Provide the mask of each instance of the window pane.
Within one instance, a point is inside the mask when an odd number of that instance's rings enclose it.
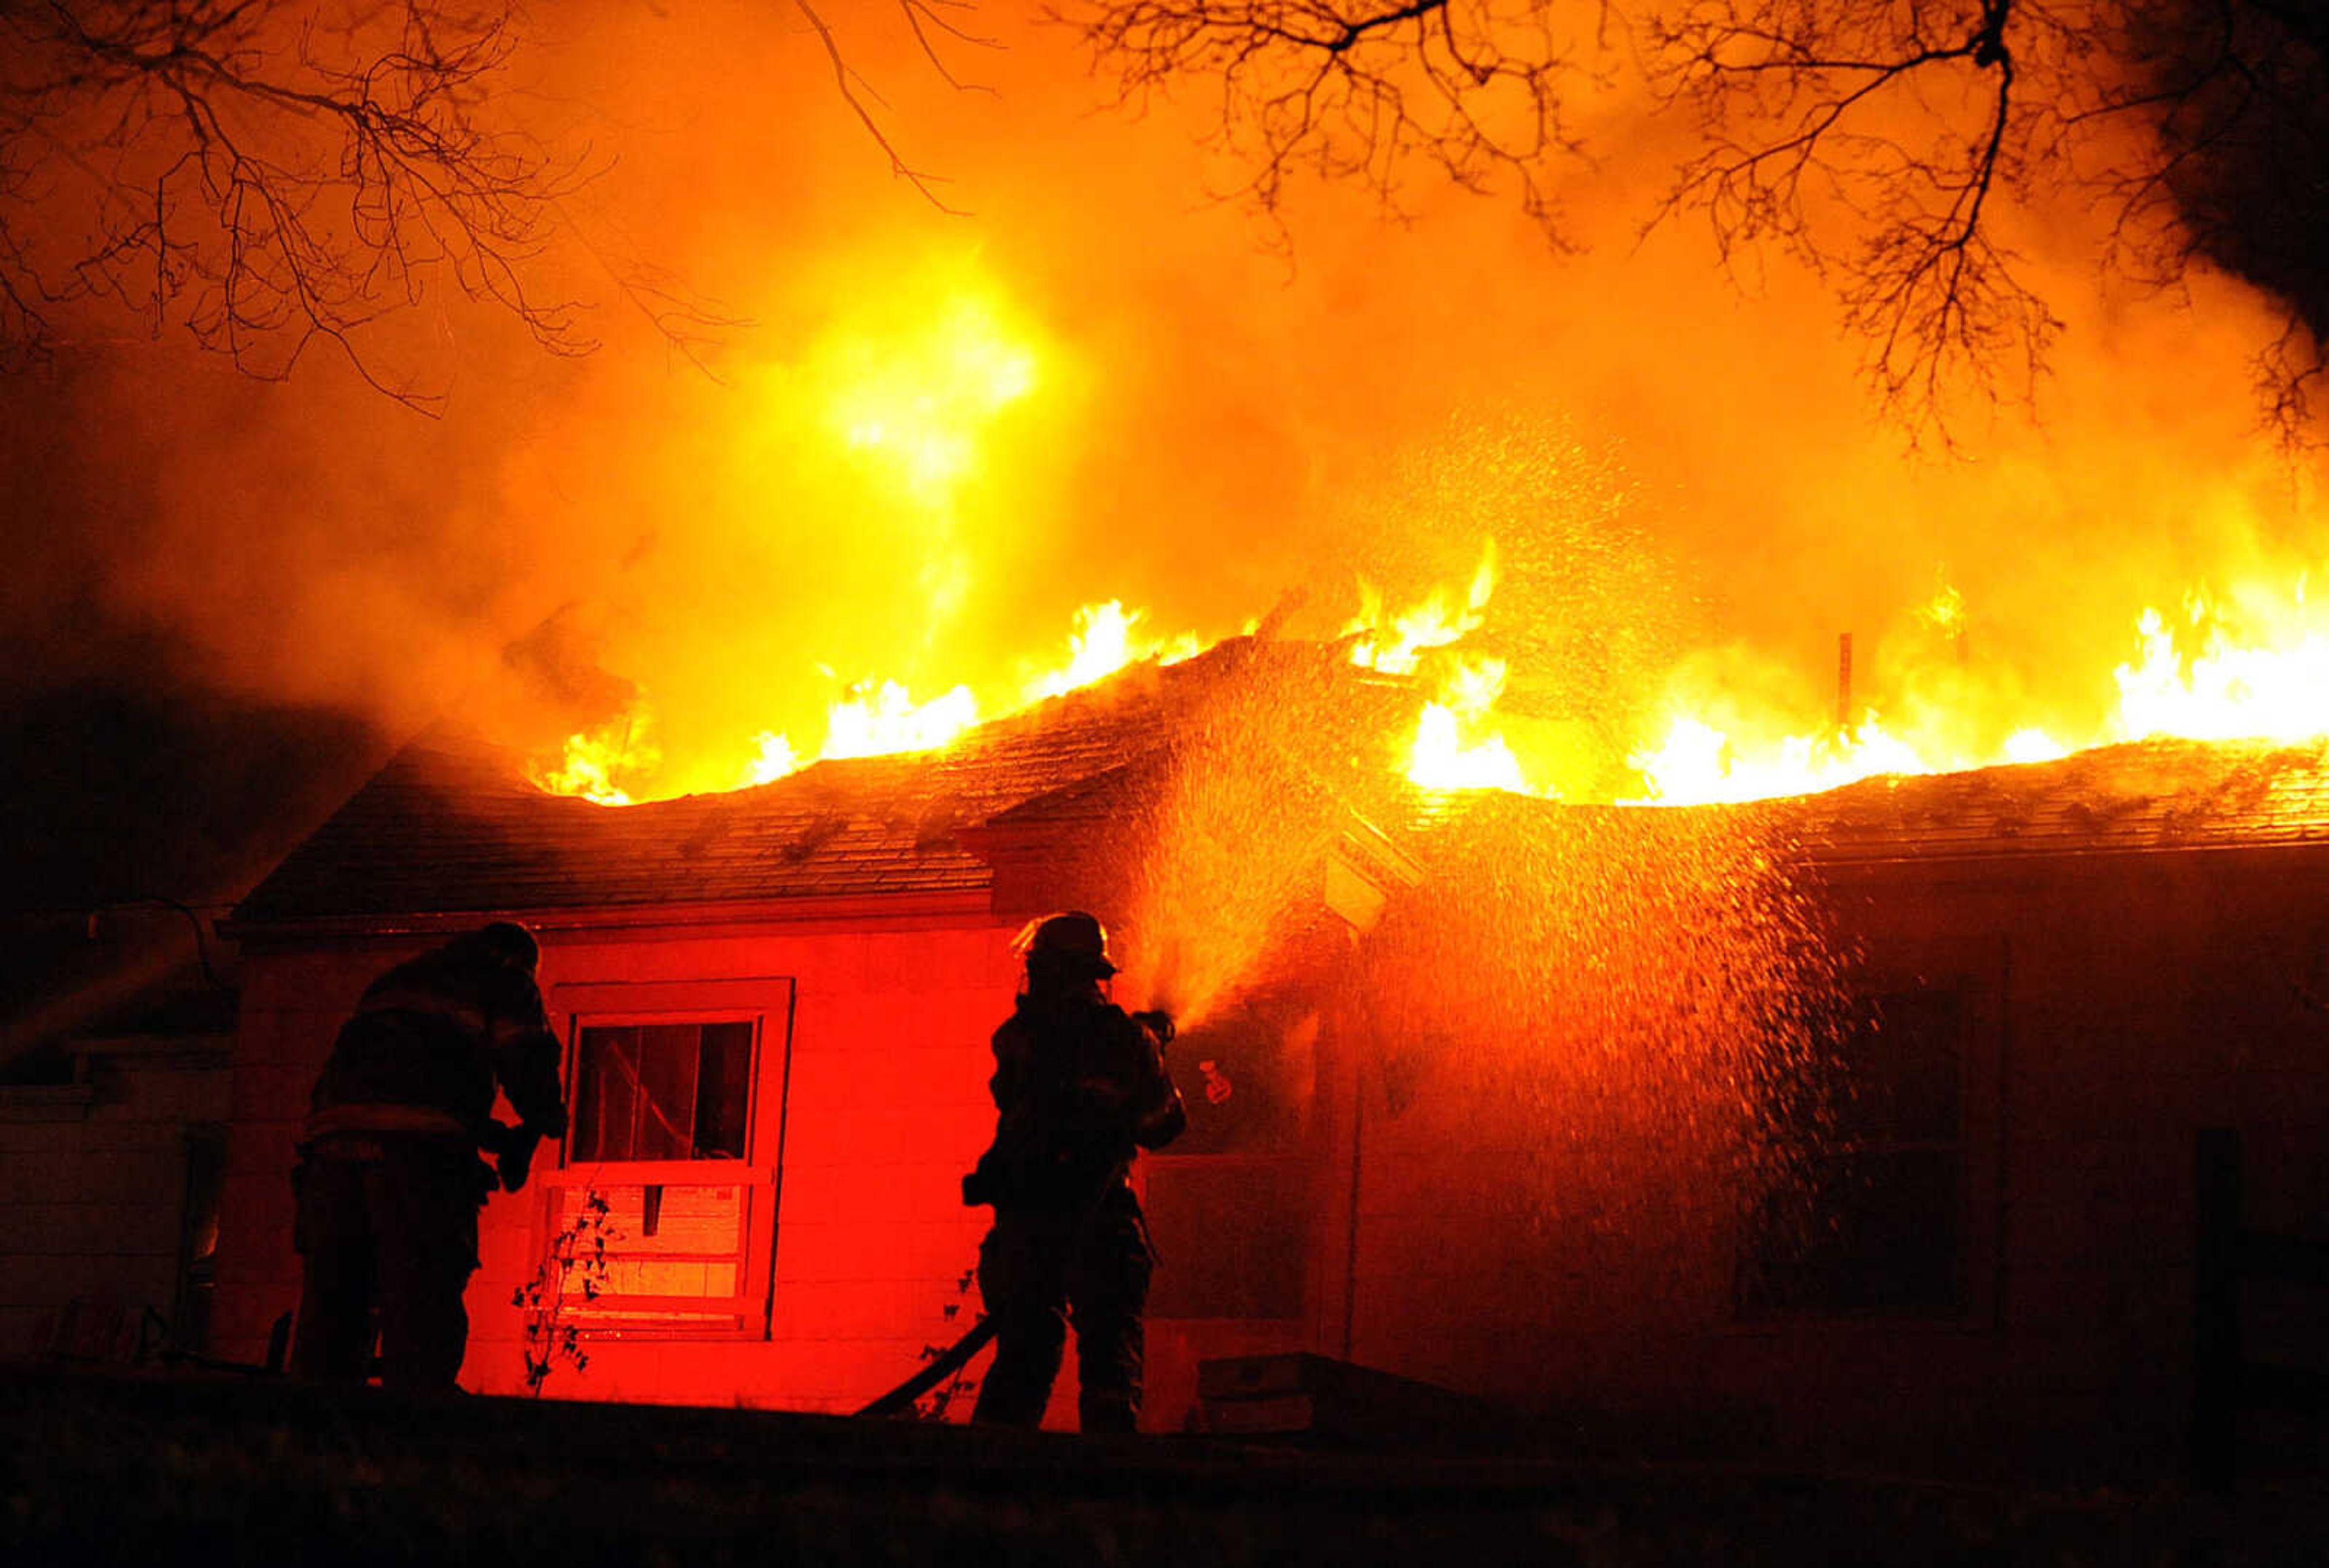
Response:
[[[739,1186],[669,1185],[663,1187],[655,1234],[625,1245],[627,1251],[653,1251],[668,1253],[732,1254],[740,1249],[744,1189]]]
[[[692,1158],[701,1025],[691,1024],[647,1025],[642,1028],[639,1063],[641,1109],[636,1121],[633,1157],[653,1161]]]
[[[694,1296],[731,1299],[740,1289],[750,1190],[741,1185],[627,1185],[597,1188],[608,1206],[604,1220],[607,1274],[604,1296]],[[560,1222],[570,1226],[583,1212],[591,1190],[579,1186],[561,1189]]]
[[[610,1259],[606,1296],[615,1299],[614,1309],[620,1310],[620,1298],[645,1296],[667,1297],[699,1297],[710,1300],[731,1299],[738,1293],[739,1270],[734,1262],[709,1262],[693,1260],[667,1260],[650,1258]]]
[[[736,1159],[744,1158],[751,1097],[753,1022],[586,1026],[580,1034],[573,1114],[573,1158],[589,1161]]]
[[[633,1133],[637,1100],[639,1029],[628,1026],[584,1028],[579,1047],[573,1146],[577,1160],[618,1160],[633,1158]]]
[[[706,1265],[700,1261],[645,1258],[620,1258],[609,1260],[607,1292],[613,1297],[637,1296],[702,1297],[712,1293],[706,1289]],[[719,1293],[732,1294],[732,1289]]]
[[[749,1021],[703,1025],[694,1120],[694,1158],[744,1158],[753,1026]]]

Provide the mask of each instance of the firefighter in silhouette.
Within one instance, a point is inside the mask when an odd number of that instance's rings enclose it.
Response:
[[[1088,913],[1068,912],[1037,922],[1023,940],[1026,981],[1014,1012],[992,1036],[996,1067],[989,1084],[999,1113],[995,1141],[963,1184],[966,1203],[994,1205],[996,1218],[981,1248],[978,1278],[998,1347],[973,1413],[977,1422],[1027,1427],[1039,1425],[1061,1361],[1070,1320],[1078,1341],[1080,1424],[1084,1431],[1132,1431],[1136,1427],[1142,1374],[1142,1319],[1154,1261],[1143,1215],[1127,1177],[1138,1148],[1160,1148],[1183,1131],[1186,1113],[1161,1058],[1174,1025],[1163,1012],[1129,1015],[1108,1000],[1103,985],[1113,973],[1101,922]]]
[[[493,1187],[519,1190],[539,1140],[561,1137],[568,1122],[559,1079],[561,1053],[534,978],[540,949],[523,926],[497,921],[391,968],[372,983],[341,1031],[315,1089],[294,1180],[304,1280],[291,1371],[322,1380],[361,1382],[367,1376],[376,1313],[382,1383],[394,1388],[451,1390],[464,1356],[468,1325],[462,1297],[477,1261],[477,1216]],[[498,1087],[523,1120],[514,1128],[492,1117]],[[495,1156],[498,1170],[479,1159],[480,1148]]]

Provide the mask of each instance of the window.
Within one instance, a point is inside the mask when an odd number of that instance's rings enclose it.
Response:
[[[725,1183],[590,1181],[561,1185],[552,1220],[561,1229],[586,1223],[586,1207],[594,1194],[608,1205],[599,1223],[608,1240],[602,1292],[581,1314],[585,1324],[601,1327],[740,1330],[754,1313],[747,1297],[755,1199],[768,1195],[738,1176]]]
[[[748,1126],[753,1025],[749,1020],[713,1023],[643,1024],[582,1027],[579,1035],[573,1118],[572,1157],[579,1161],[743,1159]]]
[[[742,1331],[756,1316],[750,1291],[756,1204],[772,1197],[745,1163],[750,1134],[755,1018],[579,1023],[574,1034],[572,1112],[568,1164],[551,1220],[556,1229],[589,1225],[606,1240],[604,1278],[584,1317],[587,1324],[602,1328]],[[594,1195],[608,1206],[593,1222],[589,1204]]]
[[[575,1227],[605,1242],[603,1281],[576,1322],[579,1328],[604,1334],[758,1336],[767,1332],[790,997],[788,979],[569,985],[552,997],[552,1006],[568,1023],[570,1125],[561,1166],[546,1178],[545,1241]]]
[[[1818,1314],[1961,1318],[1966,1312],[1967,1248],[1965,1232],[1966,997],[1957,988],[1917,988],[1863,997],[1854,1007],[1834,1062],[1784,1095],[1780,1113],[1792,1163],[1751,1217],[1740,1261],[1738,1291],[1741,1315]]]

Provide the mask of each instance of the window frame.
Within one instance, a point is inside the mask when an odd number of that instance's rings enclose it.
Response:
[[[737,1186],[743,1204],[738,1293],[728,1297],[603,1296],[570,1318],[579,1334],[600,1339],[719,1341],[765,1341],[771,1335],[775,1250],[797,984],[789,978],[561,985],[553,990],[551,1010],[561,1034],[561,1082],[570,1106],[579,1099],[582,1038],[585,1029],[655,1025],[747,1023],[751,1026],[742,1159],[578,1160],[573,1157],[575,1126],[560,1141],[556,1166],[541,1175],[543,1192],[536,1211],[535,1257],[545,1256],[569,1190],[637,1186]],[[615,1311],[705,1311],[704,1322],[646,1322],[606,1315]]]

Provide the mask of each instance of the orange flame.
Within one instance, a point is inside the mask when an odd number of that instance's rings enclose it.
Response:
[[[2243,617],[2199,590],[2187,597],[2185,620],[2198,649],[2186,653],[2160,611],[2146,608],[2138,622],[2140,657],[2115,671],[2119,698],[2117,722],[2121,735],[2131,740],[2167,734],[2210,741],[2258,736],[2295,741],[2329,733],[2329,627],[2306,624],[2305,581],[2300,577],[2286,613],[2265,612],[2278,622],[2278,636],[2262,646],[2238,641],[2232,625]]]
[[[1491,789],[1537,794],[1508,741],[1498,731],[1494,709],[1506,685],[1506,661],[1491,657],[1470,659],[1448,652],[1481,627],[1496,583],[1497,554],[1495,541],[1489,538],[1459,608],[1452,591],[1438,587],[1409,609],[1386,616],[1383,597],[1372,583],[1360,580],[1360,611],[1342,627],[1353,665],[1387,675],[1415,675],[1422,669],[1428,655],[1442,655],[1433,662],[1442,672],[1422,708],[1408,751],[1405,775],[1418,788],[1437,791]]]
[[[1964,675],[1967,610],[1961,594],[1946,588],[1915,617],[1954,652],[1952,701],[1905,691],[1889,712],[1863,705],[1855,723],[1825,726],[1787,723],[1781,708],[1740,698],[1751,683],[1681,671],[1657,734],[1626,753],[1642,785],[1627,805],[1679,805],[1744,801],[1817,792],[1865,779],[2049,760],[2090,747],[2157,736],[2294,741],[2329,735],[2329,619],[2309,605],[2304,579],[2280,593],[2249,584],[2228,595],[2192,592],[2176,619],[2147,607],[2136,619],[2134,656],[2113,671],[2103,719],[2073,736],[1986,711]],[[1512,672],[1504,659],[1463,652],[1464,640],[1482,626],[1495,586],[1495,547],[1490,540],[1465,594],[1438,589],[1407,609],[1388,614],[1381,593],[1363,581],[1361,612],[1343,628],[1353,666],[1417,681],[1421,703],[1402,764],[1407,779],[1428,791],[1493,789],[1553,797],[1496,712]],[[1005,691],[992,711],[966,684],[922,698],[894,679],[857,682],[829,705],[823,741],[812,754],[778,731],[759,731],[736,784],[768,783],[816,760],[944,748],[985,717],[1062,695],[1144,660],[1170,663],[1193,656],[1204,644],[1193,634],[1155,638],[1143,631],[1146,613],[1112,600],[1078,609],[1063,660]],[[643,703],[612,725],[569,737],[560,760],[535,772],[541,788],[614,806],[645,797],[660,759],[652,709]]]
[[[1707,717],[1710,704],[1683,704],[1671,713],[1664,739],[1629,758],[1646,780],[1645,803],[1680,804],[1747,800],[1810,793],[1878,775],[1928,773],[2003,764],[2051,760],[2091,747],[2163,736],[2213,741],[2262,739],[2290,742],[2329,737],[2329,621],[2307,606],[2304,577],[2287,594],[2250,583],[2224,600],[2202,590],[2186,596],[2182,631],[2155,607],[2143,609],[2136,622],[2136,656],[2112,672],[2116,697],[2104,720],[2073,743],[2032,725],[2014,729],[1995,747],[1969,751],[1948,732],[1958,715],[1938,710],[1912,733],[1895,733],[1872,710],[1848,729],[1794,730],[1734,710],[1727,725]],[[1923,613],[1930,624],[1961,640],[1963,601],[1951,589]]]
[[[1168,639],[1147,638],[1136,635],[1146,611],[1126,609],[1119,600],[1079,609],[1067,665],[1030,680],[1023,691],[1023,701],[1030,704],[1061,694],[1106,678],[1134,663],[1153,660],[1168,666],[1193,656],[1207,645],[1196,634],[1184,632]]]
[[[652,770],[660,760],[659,749],[647,738],[649,723],[642,713],[636,711],[598,731],[569,735],[560,762],[555,768],[535,772],[533,782],[548,792],[578,797],[604,806],[632,805],[634,797],[616,782],[617,778]]]
[[[1508,668],[1503,660],[1489,658],[1475,663],[1460,660],[1442,688],[1441,698],[1426,703],[1410,751],[1406,777],[1419,788],[1434,790],[1495,789],[1518,793],[1545,793],[1532,789],[1507,740],[1492,727],[1492,711],[1503,690]]]
[[[1452,646],[1478,628],[1495,587],[1496,559],[1495,542],[1486,540],[1461,611],[1452,609],[1449,592],[1436,588],[1423,601],[1391,618],[1391,636],[1385,639],[1383,603],[1380,591],[1363,579],[1360,584],[1362,609],[1344,628],[1341,636],[1354,638],[1350,654],[1353,665],[1388,674],[1415,674],[1424,651]]]
[[[895,681],[882,681],[876,689],[854,688],[828,710],[826,736],[820,755],[825,758],[849,758],[941,749],[979,722],[978,703],[967,686],[958,685],[934,698],[918,703],[905,686]]]
[[[958,685],[933,697],[918,698],[903,682],[869,678],[851,685],[826,708],[824,740],[815,753],[803,753],[784,732],[763,729],[752,737],[753,753],[736,776],[734,788],[769,783],[817,760],[938,750],[950,744],[990,714],[968,685]],[[1205,640],[1193,632],[1154,638],[1139,630],[1146,615],[1114,600],[1078,609],[1065,663],[1028,678],[1000,712],[1009,712],[1081,688],[1139,662],[1178,663],[1203,650]],[[642,698],[619,718],[601,728],[569,735],[558,761],[533,769],[532,781],[547,790],[617,807],[655,797],[648,784],[663,759],[653,740],[653,707]]]

